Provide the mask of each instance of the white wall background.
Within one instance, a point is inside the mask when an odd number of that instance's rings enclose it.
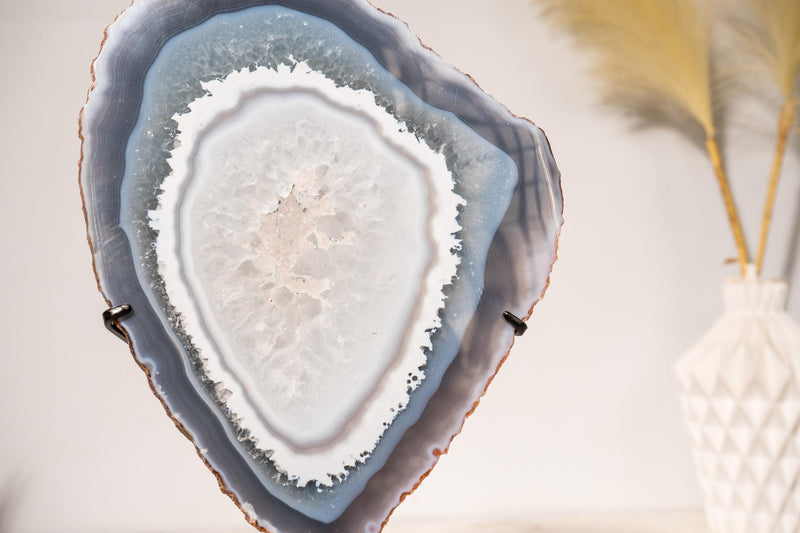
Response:
[[[722,261],[735,253],[716,186],[704,155],[671,131],[633,131],[626,120],[598,105],[584,70],[585,61],[522,0],[375,0],[376,5],[405,19],[422,40],[519,115],[530,117],[547,132],[563,175],[566,223],[549,293],[536,309],[529,333],[520,340],[477,411],[430,477],[395,513],[394,523],[447,518],[519,518],[542,514],[696,507],[700,504],[672,374],[674,361],[722,310],[719,282],[737,271]],[[164,413],[123,344],[102,329],[100,314],[104,309],[92,275],[77,184],[77,117],[89,84],[89,64],[97,52],[104,28],[129,0],[0,0],[0,117],[0,359],[0,479],[11,511],[4,515],[10,532],[189,531],[247,531],[241,516]],[[735,190],[751,242],[755,242],[772,142],[773,117],[741,113],[736,124],[746,133],[734,136],[728,153]],[[766,272],[770,276],[795,275],[789,312],[800,320],[800,235],[800,169],[796,142],[782,182]]]

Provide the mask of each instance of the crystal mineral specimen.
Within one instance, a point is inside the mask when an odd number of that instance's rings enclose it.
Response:
[[[379,532],[391,512],[434,465],[484,391],[512,344],[514,329],[503,317],[505,311],[526,319],[547,285],[561,223],[559,176],[543,133],[527,120],[516,117],[419,42],[402,22],[360,0],[138,0],[113,23],[94,66],[95,81],[82,115],[83,150],[81,184],[96,273],[108,305],[129,304],[134,312],[121,322],[136,358],[168,413],[192,441],[225,490],[257,528],[284,533]]]

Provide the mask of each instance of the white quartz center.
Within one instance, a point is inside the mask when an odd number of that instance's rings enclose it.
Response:
[[[408,316],[414,311],[431,249],[427,241],[428,197],[421,171],[376,137],[373,127],[310,96],[267,96],[247,106],[231,120],[215,128],[205,140],[183,210],[188,216],[183,231],[193,268],[192,277],[205,292],[204,315],[227,360],[270,424],[296,445],[306,446],[332,439],[369,394],[398,352]]]
[[[424,378],[425,352],[444,300],[442,290],[457,272],[457,205],[464,201],[452,192],[453,183],[442,155],[431,150],[376,104],[371,93],[338,86],[304,64],[232,73],[228,78],[205,84],[210,94],[193,102],[188,113],[176,116],[180,132],[170,161],[173,171],[162,186],[159,208],[150,215],[159,234],[156,247],[167,293],[196,349],[207,362],[205,371],[224,391],[222,399],[280,470],[296,483],[330,484],[371,452],[386,427],[405,406],[409,392]]]

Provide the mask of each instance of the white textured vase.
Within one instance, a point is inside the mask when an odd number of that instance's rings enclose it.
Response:
[[[730,280],[723,288],[726,309],[723,315],[703,337],[692,346],[676,366],[684,410],[693,443],[694,456],[709,525],[713,533],[799,533],[800,526],[800,327],[785,311],[787,287],[785,282],[760,280],[751,272],[746,279]]]

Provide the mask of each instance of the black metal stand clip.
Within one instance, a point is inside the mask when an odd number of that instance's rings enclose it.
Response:
[[[124,332],[120,327],[118,321],[131,314],[133,310],[131,306],[127,304],[123,304],[108,309],[101,314],[106,328],[112,333],[123,341],[127,342],[127,338]]]
[[[515,315],[508,311],[503,311],[503,318],[510,324],[514,327],[515,336],[521,336],[526,332],[528,327],[526,323],[521,319]]]

